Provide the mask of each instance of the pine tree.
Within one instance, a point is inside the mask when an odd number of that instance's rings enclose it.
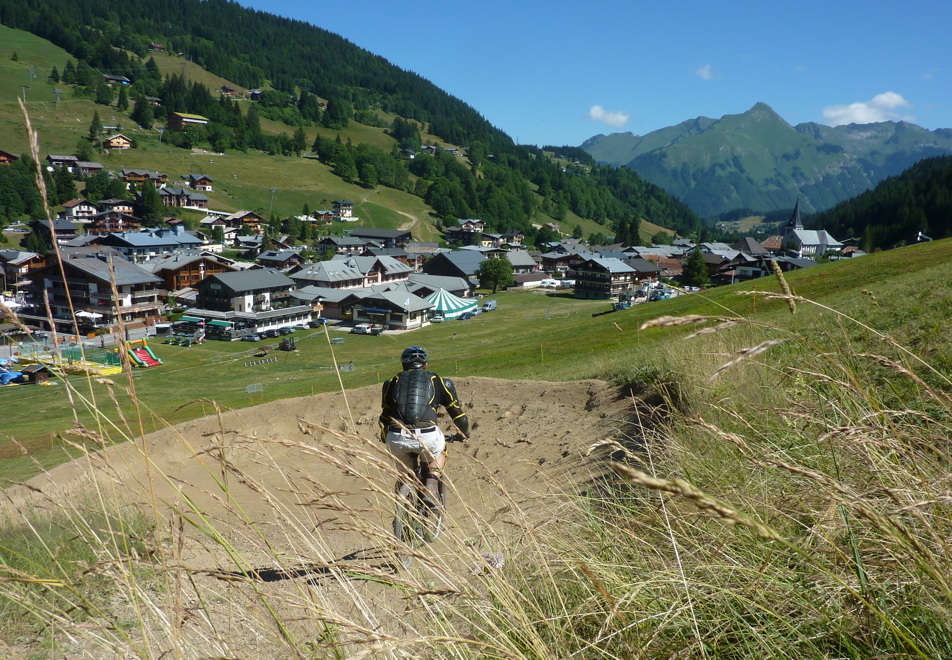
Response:
[[[11,60],[15,62],[20,60],[16,51],[15,51],[12,53]]]
[[[306,136],[302,127],[299,126],[295,131],[292,140],[292,149],[299,157],[307,149]]]
[[[98,139],[103,127],[98,114],[98,111],[95,111],[88,130],[88,138],[91,143],[95,145],[98,144]]]
[[[146,98],[144,94],[140,93],[135,97],[135,106],[130,114],[130,118],[143,128],[151,128],[154,118],[153,111],[151,105]]]
[[[126,91],[126,87],[124,85],[120,87],[119,94],[117,102],[117,109],[123,112],[127,110],[129,106],[128,95]]]
[[[54,83],[60,83],[60,75],[55,65],[54,65],[49,76],[49,80]]]
[[[696,247],[684,264],[681,279],[682,283],[691,286],[702,286],[706,284],[708,279],[708,269],[702,252],[700,248]]]
[[[76,75],[75,68],[71,60],[67,60],[62,77],[62,82],[66,84],[71,84],[75,83]]]

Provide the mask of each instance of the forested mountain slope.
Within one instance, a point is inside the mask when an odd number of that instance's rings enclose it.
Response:
[[[838,238],[859,237],[864,249],[885,249],[915,241],[919,232],[932,239],[952,237],[952,156],[925,159],[914,165],[901,175],[883,180],[872,190],[808,219],[805,224],[812,227],[825,229]]]
[[[248,9],[227,0],[144,0],[134,3],[116,3],[109,0],[0,0],[0,23],[44,37],[77,58],[73,78],[85,78],[88,97],[95,97],[101,88],[91,70],[130,78],[130,117],[146,129],[163,122],[165,113],[189,111],[211,118],[207,131],[165,136],[186,149],[207,144],[216,151],[255,149],[284,154],[312,151],[342,179],[368,187],[388,186],[422,197],[443,221],[466,217],[482,217],[491,230],[526,229],[542,215],[558,222],[571,213],[604,226],[609,237],[622,219],[643,219],[685,234],[697,231],[702,221],[688,207],[633,173],[600,167],[567,167],[534,148],[518,146],[463,101],[450,96],[417,74],[405,71],[332,33],[307,24]],[[248,105],[214,97],[219,93],[181,75],[160,77],[147,52],[153,42],[183,55],[210,71],[245,88],[262,88],[261,99]],[[396,144],[389,153],[376,147],[324,139],[307,144],[302,129],[316,125],[331,129],[346,127],[350,121],[386,128]],[[398,148],[419,148],[421,129],[447,144],[465,147],[466,158],[451,158],[444,154],[407,159]],[[258,130],[260,116],[285,122],[294,136],[263,137]],[[146,97],[161,98],[162,107],[142,116]],[[118,103],[107,96],[105,104]]]

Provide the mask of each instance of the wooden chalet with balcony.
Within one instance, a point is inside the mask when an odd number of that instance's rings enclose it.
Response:
[[[102,142],[103,148],[111,150],[123,150],[132,148],[132,140],[128,137],[122,134],[117,134],[104,139]]]

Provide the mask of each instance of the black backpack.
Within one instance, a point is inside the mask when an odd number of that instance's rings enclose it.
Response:
[[[394,406],[399,420],[408,426],[424,421],[432,422],[433,402],[435,398],[435,392],[432,380],[433,373],[418,369],[413,369],[398,373],[393,391]]]

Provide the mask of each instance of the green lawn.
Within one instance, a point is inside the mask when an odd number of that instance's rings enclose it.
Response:
[[[358,336],[331,329],[331,336],[344,336],[345,343],[331,347],[321,329],[297,332],[298,353],[274,352],[279,361],[257,366],[244,366],[263,344],[213,342],[189,348],[153,343],[156,354],[166,363],[158,368],[135,371],[133,381],[141,403],[146,431],[213,412],[212,400],[225,407],[244,407],[254,403],[339,389],[334,363],[354,362],[357,371],[340,374],[346,388],[375,384],[400,367],[396,358],[407,343],[422,344],[430,350],[433,369],[449,376],[482,376],[515,379],[567,380],[592,377],[611,377],[650,361],[691,330],[680,327],[638,331],[642,323],[660,315],[696,314],[752,318],[790,328],[810,326],[818,315],[814,308],[801,305],[797,315],[791,318],[784,303],[736,294],[753,286],[762,291],[777,290],[773,276],[750,284],[740,284],[639,306],[627,311],[593,316],[610,308],[607,302],[577,300],[567,295],[543,291],[498,293],[499,309],[467,321],[451,321],[402,335]],[[937,241],[845,262],[826,264],[788,275],[796,293],[850,313],[880,329],[910,340],[925,350],[941,368],[950,359],[936,314],[929,306],[929,282],[949,288],[943,264],[952,256],[952,241]],[[5,411],[0,453],[5,458],[0,474],[29,472],[28,459],[14,458],[24,446],[32,452],[59,446],[53,436],[73,426],[71,407],[63,385],[48,387],[17,386],[0,389],[0,409]],[[112,408],[108,398],[109,386],[91,380],[75,379],[77,391],[105,411]],[[123,376],[112,378],[128,420],[130,409]],[[101,426],[94,415],[80,405],[79,420],[90,429]],[[250,384],[261,384],[264,394],[253,399],[246,392]],[[877,304],[888,300],[889,315],[883,315]]]

